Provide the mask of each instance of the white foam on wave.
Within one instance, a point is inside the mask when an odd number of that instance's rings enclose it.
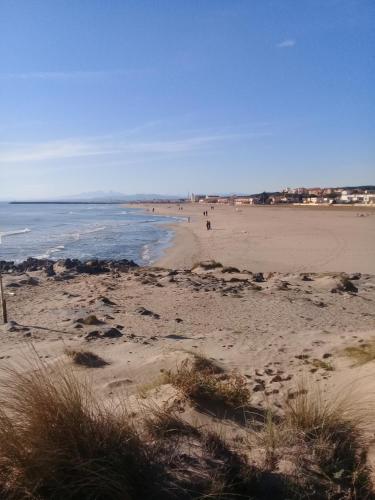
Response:
[[[89,229],[75,233],[72,234],[72,236],[77,242],[80,238],[80,237],[85,235],[94,233],[102,231],[106,229],[106,226],[100,226],[100,227]]]
[[[146,265],[151,265],[157,261],[163,254],[166,249],[170,244],[172,240],[173,235],[173,231],[168,231],[154,242],[145,244],[142,249],[141,254],[141,258]]]
[[[6,237],[13,236],[14,236],[31,232],[31,229],[27,228],[24,228],[26,229],[12,231],[4,232],[0,232],[0,244],[2,243],[2,239]]]
[[[141,252],[141,257],[143,261],[149,264],[151,264],[151,244],[145,244]]]
[[[52,255],[61,251],[65,249],[65,246],[63,245],[59,245],[57,246],[52,248],[46,251],[44,254],[37,256],[37,258],[42,259],[47,259],[51,257],[51,255]]]
[[[89,234],[105,230],[106,228],[106,226],[100,226],[102,227],[92,228],[94,229],[89,229],[85,231],[84,231],[80,234]]]

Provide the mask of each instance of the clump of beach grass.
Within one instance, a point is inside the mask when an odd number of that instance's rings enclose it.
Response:
[[[53,372],[39,364],[24,372],[9,371],[0,386],[0,494],[3,499],[55,500],[143,500],[147,499],[166,500],[209,498],[225,500],[236,498],[263,500],[268,498],[297,500],[303,498],[327,500],[340,499],[348,500],[373,498],[366,460],[366,423],[372,416],[344,398],[332,400],[309,388],[300,388],[281,410],[278,416],[269,411],[260,429],[255,430],[256,443],[266,457],[264,464],[259,459],[249,462],[248,455],[254,448],[254,433],[251,423],[241,431],[250,435],[248,447],[246,440],[236,444],[220,435],[209,425],[199,427],[182,418],[183,402],[179,400],[160,407],[145,407],[147,413],[135,423],[124,408],[105,405],[95,399],[87,383],[78,381],[72,370],[55,366]],[[241,383],[239,391],[219,385],[223,383],[235,385],[231,374],[213,373],[209,363],[198,370],[191,359],[180,367],[177,373],[178,387],[190,395],[187,380],[200,386],[192,390],[192,396],[213,397],[232,405],[248,401],[249,395]],[[281,461],[291,464],[287,471],[279,469]]]
[[[321,391],[300,386],[293,399],[286,401],[281,418],[275,419],[270,415],[261,430],[251,434],[250,441],[255,435],[255,442],[261,446],[265,458],[264,467],[268,470],[276,470],[281,461],[289,463],[287,487],[289,494],[288,498],[314,498],[330,499],[334,498],[357,499],[372,498],[372,488],[369,469],[366,463],[365,440],[367,423],[373,418],[370,412],[347,397],[334,399],[323,397]]]
[[[103,367],[110,364],[102,358],[91,351],[83,350],[65,349],[65,353],[68,357],[72,359],[73,363],[90,368],[96,368]]]
[[[204,261],[198,262],[193,265],[192,270],[193,270],[199,267],[205,270],[212,270],[214,269],[223,268],[223,266],[221,263],[214,260],[207,260],[209,261]]]
[[[118,411],[114,414],[96,402],[88,386],[77,380],[71,371],[62,368],[52,374],[44,367],[23,372],[9,371],[6,381],[2,382],[0,399],[0,483],[5,498],[18,499],[109,499],[130,500],[142,496],[149,477],[151,460],[149,453],[126,414]]]
[[[327,362],[316,358],[312,360],[311,363],[314,367],[318,369],[322,369],[326,371],[334,371],[334,366],[331,364],[333,363]]]
[[[349,357],[355,360],[357,365],[361,365],[371,361],[375,360],[375,342],[373,339],[372,341],[355,346],[350,346],[344,349],[344,353]]]
[[[240,270],[238,268],[231,266],[226,266],[222,268],[222,273],[240,273]]]
[[[226,374],[221,371],[217,370],[216,366],[206,358],[200,357],[196,357],[192,360],[188,359],[181,363],[175,372],[170,371],[166,374],[168,382],[178,388],[187,397],[196,403],[209,402],[220,403],[229,408],[236,409],[246,406],[250,401],[251,394],[246,379],[237,373]]]

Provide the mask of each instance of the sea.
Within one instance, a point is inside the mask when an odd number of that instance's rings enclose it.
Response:
[[[184,217],[162,216],[137,208],[125,208],[119,205],[105,204],[20,204],[0,203],[0,260],[20,262],[30,257],[51,259],[76,258],[81,260],[100,259],[130,259],[141,265],[150,265],[160,257],[171,242],[174,233],[167,225],[183,220]]]

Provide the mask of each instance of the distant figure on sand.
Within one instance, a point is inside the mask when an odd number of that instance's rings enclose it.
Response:
[[[152,210],[153,214],[155,210],[153,207]]]
[[[207,219],[206,226],[207,230],[211,230],[211,222],[208,220]]]

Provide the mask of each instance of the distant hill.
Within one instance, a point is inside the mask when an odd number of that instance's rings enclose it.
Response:
[[[95,191],[89,192],[81,193],[74,195],[60,197],[51,201],[97,201],[104,202],[127,201],[163,200],[166,199],[171,200],[175,199],[179,199],[182,197],[175,195],[166,195],[150,193],[151,194],[146,194],[142,193],[138,194],[126,195],[126,194],[114,191]]]
[[[347,186],[340,188],[342,189],[351,190],[356,189],[372,191],[375,191],[375,185],[364,185],[362,186]]]

